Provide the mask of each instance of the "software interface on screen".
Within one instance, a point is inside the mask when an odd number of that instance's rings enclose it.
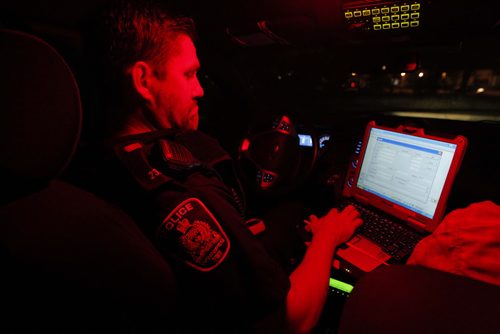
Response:
[[[441,194],[457,147],[455,144],[374,128],[372,128],[370,134],[357,185],[360,188],[429,218],[433,218]]]

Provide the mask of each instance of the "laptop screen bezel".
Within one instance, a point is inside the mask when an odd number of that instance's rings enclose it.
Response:
[[[420,128],[412,128],[401,126],[394,128],[378,125],[374,121],[370,121],[367,126],[364,134],[363,143],[359,157],[359,163],[356,169],[353,183],[351,193],[354,198],[362,203],[371,205],[381,210],[406,222],[410,225],[419,230],[424,230],[428,232],[433,232],[442,219],[445,212],[447,201],[452,188],[453,182],[457,174],[463,158],[467,145],[467,140],[464,136],[458,135],[452,138],[439,137],[427,134]],[[435,211],[434,216],[430,218],[388,200],[383,199],[375,194],[358,187],[358,182],[370,136],[372,129],[379,129],[427,139],[436,140],[441,142],[455,144],[456,150],[451,163],[448,174],[444,183],[443,189]]]

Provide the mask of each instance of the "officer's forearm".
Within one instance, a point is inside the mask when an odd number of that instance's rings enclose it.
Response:
[[[317,238],[313,238],[300,265],[296,269],[290,276],[291,286],[290,290],[287,296],[287,317],[291,330],[296,333],[306,333],[312,330],[318,321],[324,306],[328,291],[328,284],[331,265],[333,258],[334,251],[337,245],[326,239]]]

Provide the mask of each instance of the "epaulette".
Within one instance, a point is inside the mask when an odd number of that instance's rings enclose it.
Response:
[[[196,159],[205,163],[210,167],[214,167],[221,162],[231,160],[231,158],[227,152],[220,146],[218,141],[212,137],[205,134],[199,131],[183,131],[176,134],[175,142],[179,143],[188,149]]]
[[[117,156],[123,163],[141,187],[148,191],[156,189],[162,185],[174,180],[172,178],[165,175],[149,163],[145,150],[144,144],[140,141],[132,141],[122,145],[118,145],[113,148]]]
[[[170,169],[177,171],[185,171],[193,169],[204,166],[199,160],[194,157],[190,150],[189,150],[183,145],[170,140],[164,139],[159,139],[158,144],[160,151],[161,156],[164,162],[168,167]]]

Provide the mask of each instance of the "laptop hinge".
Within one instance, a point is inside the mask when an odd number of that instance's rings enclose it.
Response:
[[[367,205],[369,203],[368,198],[359,194],[355,194],[354,197],[356,200],[365,205]]]
[[[426,230],[426,224],[412,217],[408,216],[407,219],[408,222],[412,224],[415,228],[419,230],[424,231]]]

